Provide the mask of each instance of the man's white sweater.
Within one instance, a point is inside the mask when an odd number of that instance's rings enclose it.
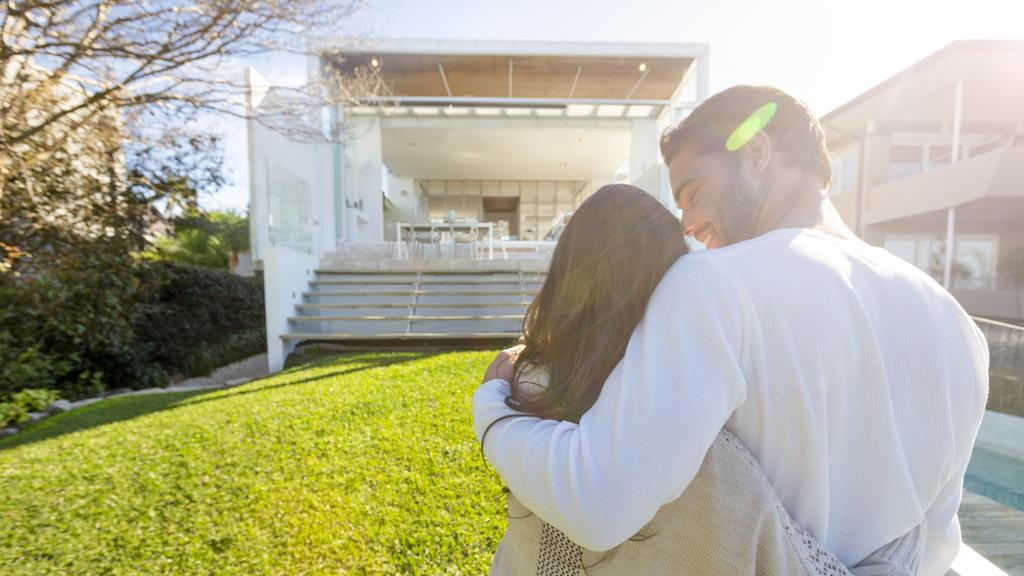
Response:
[[[586,548],[604,551],[632,537],[665,504],[682,495],[722,426],[732,431],[756,456],[790,515],[849,566],[923,521],[925,546],[921,575],[943,575],[958,551],[960,535],[957,517],[964,474],[986,402],[988,387],[988,349],[980,330],[952,297],[924,273],[882,249],[808,229],[780,229],[732,246],[684,256],[671,267],[657,288],[623,358],[608,378],[598,400],[578,424],[526,417],[498,421],[487,434],[484,452],[514,494],[534,513]],[[474,393],[474,425],[478,440],[489,423],[513,411],[504,404],[508,383],[492,379]]]

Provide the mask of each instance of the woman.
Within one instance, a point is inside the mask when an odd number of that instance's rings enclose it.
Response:
[[[524,322],[524,347],[515,361],[510,407],[542,417],[576,422],[596,401],[606,378],[623,356],[630,336],[643,317],[647,302],[665,271],[688,250],[678,220],[653,197],[632,185],[604,186],[583,203],[569,221],[555,249],[546,282],[530,306]],[[491,575],[664,574],[765,574],[848,575],[852,573],[791,520],[754,458],[731,433],[723,430],[708,452],[697,476],[678,499],[662,507],[648,525],[630,540],[607,552],[586,551],[530,512],[510,493],[508,497],[508,529],[493,559]],[[852,570],[853,575],[914,575],[920,549],[918,528],[875,553]]]

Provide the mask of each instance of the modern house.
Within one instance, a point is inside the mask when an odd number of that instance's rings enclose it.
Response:
[[[834,157],[831,197],[847,223],[866,241],[881,246],[927,271],[953,293],[970,314],[999,319],[1024,319],[1024,42],[996,41],[957,41],[844,104],[821,119]]]
[[[352,97],[308,120],[322,137],[302,138],[249,121],[250,206],[253,258],[263,270],[266,284],[268,341],[271,370],[280,369],[288,352],[300,340],[358,340],[508,338],[519,334],[523,312],[543,278],[557,224],[598,186],[621,181],[638,185],[675,209],[658,143],[662,130],[678,121],[707,96],[708,47],[700,44],[669,44],[390,40],[355,43],[348,39],[312,39],[311,76],[367,79],[380,90]],[[276,96],[256,71],[249,71],[250,107],[256,113]]]

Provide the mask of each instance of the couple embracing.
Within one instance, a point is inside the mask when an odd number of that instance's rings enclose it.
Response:
[[[570,219],[555,249],[545,283],[527,312],[522,345],[499,354],[473,397],[474,430],[486,456],[508,488],[508,529],[495,553],[492,575],[671,574],[943,575],[961,545],[957,514],[967,464],[988,396],[988,350],[983,335],[956,301],[924,272],[859,239],[845,226],[826,195],[832,174],[823,129],[804,104],[771,87],[737,86],[709,98],[662,137],[661,148],[682,224],[652,196],[628,185],[605,186],[588,198]],[[710,249],[690,253],[688,235]]]

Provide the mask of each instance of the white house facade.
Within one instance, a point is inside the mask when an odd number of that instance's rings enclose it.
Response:
[[[665,128],[678,122],[707,96],[708,47],[700,44],[672,44],[385,40],[355,43],[347,39],[314,38],[310,74],[356,76],[376,82],[378,90],[324,111],[319,121],[323,138],[300,137],[249,121],[250,217],[254,261],[263,268],[266,287],[268,342],[271,370],[279,370],[294,344],[306,340],[357,340],[505,338],[518,334],[523,310],[541,282],[558,227],[592,191],[607,183],[625,182],[641,187],[674,209],[665,166],[659,156],[659,138]],[[273,91],[254,69],[249,72],[250,105],[256,113]]]

